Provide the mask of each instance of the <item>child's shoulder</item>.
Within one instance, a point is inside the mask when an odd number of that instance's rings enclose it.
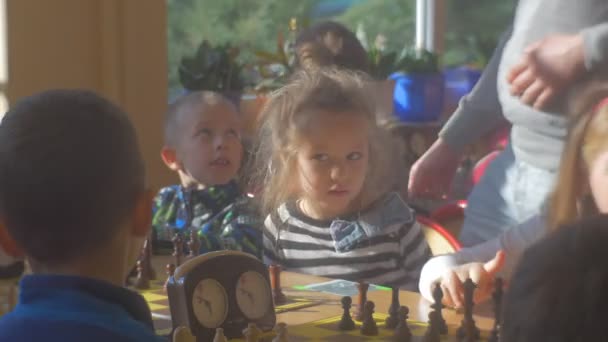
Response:
[[[397,192],[390,192],[383,196],[362,212],[361,217],[367,219],[373,219],[382,223],[383,226],[390,225],[396,223],[402,223],[406,222],[413,223],[415,220],[415,213],[405,202]]]
[[[176,184],[177,185],[172,185],[161,188],[158,192],[156,196],[156,200],[163,199],[171,199],[181,192],[181,186]]]

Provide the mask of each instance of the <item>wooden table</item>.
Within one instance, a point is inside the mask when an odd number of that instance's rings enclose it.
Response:
[[[293,286],[299,286],[325,282],[331,279],[289,272],[282,272],[281,277],[283,292],[288,296],[316,299],[323,299],[327,301],[323,304],[300,310],[289,311],[284,313],[277,314],[277,322],[284,322],[290,325],[296,325],[339,315],[343,312],[340,302],[341,297],[333,294],[294,289]],[[419,293],[400,291],[399,301],[401,305],[409,306],[410,312],[409,319],[421,321],[428,321],[428,313],[432,310],[429,303]],[[391,291],[370,291],[367,295],[368,300],[373,301],[377,312],[387,314],[391,301]],[[474,316],[477,326],[482,330],[491,331],[494,322],[488,307],[485,305],[478,308]],[[447,323],[456,326],[460,325],[463,315],[447,308],[443,313]],[[353,295],[353,304],[358,299]]]
[[[277,322],[283,322],[287,324],[290,335],[290,341],[354,341],[359,340],[382,341],[386,338],[375,338],[360,336],[354,339],[352,335],[336,338],[322,339],[302,338],[291,335],[292,331],[304,332],[308,329],[317,330],[313,322],[328,320],[333,320],[342,315],[343,311],[340,301],[342,297],[340,295],[302,289],[303,286],[327,282],[331,279],[290,272],[281,272],[281,284],[285,295],[290,298],[309,301],[310,303],[299,308],[276,314]],[[409,322],[428,322],[428,314],[431,310],[429,302],[422,298],[420,294],[401,290],[399,298],[400,304],[410,307]],[[375,303],[375,313],[382,315],[387,315],[391,300],[391,291],[383,290],[370,290],[366,297]],[[474,317],[477,327],[486,335],[492,328],[494,322],[490,307],[476,307],[476,313]],[[449,327],[451,337],[462,321],[463,315],[452,310],[444,309],[443,314]],[[160,277],[165,264],[172,262],[172,258],[167,256],[155,256],[152,262]],[[353,298],[353,313],[356,309],[357,295]],[[441,341],[451,341],[456,339],[450,337]],[[270,337],[261,341],[271,341]],[[419,337],[412,341],[422,341]],[[350,333],[360,335],[358,331]],[[385,329],[380,324],[379,329]],[[336,326],[337,322],[330,325]]]

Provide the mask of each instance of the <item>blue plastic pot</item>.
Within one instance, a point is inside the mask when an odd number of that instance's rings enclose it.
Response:
[[[389,78],[395,81],[393,100],[394,113],[402,122],[430,122],[438,120],[442,113],[443,109],[444,83],[444,79],[442,73],[430,74],[414,74],[394,73]]]

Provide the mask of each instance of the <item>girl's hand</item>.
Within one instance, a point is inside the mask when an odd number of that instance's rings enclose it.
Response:
[[[461,308],[464,304],[464,292],[463,283],[468,277],[478,286],[474,293],[474,302],[479,303],[484,301],[492,296],[494,279],[496,275],[504,265],[505,259],[504,251],[500,250],[496,254],[494,258],[485,263],[470,263],[453,268],[447,271],[439,281],[443,294],[443,304],[449,307]]]

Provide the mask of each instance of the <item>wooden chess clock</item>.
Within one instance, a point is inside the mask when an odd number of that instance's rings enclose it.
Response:
[[[203,254],[189,260],[177,268],[173,276],[168,279],[167,290],[174,330],[187,328],[197,341],[212,341],[217,328],[223,328],[225,336],[230,339],[242,336],[242,331],[247,327],[248,323],[254,323],[262,330],[271,330],[276,322],[269,277],[267,267],[260,261],[252,255],[237,251],[219,251]]]

